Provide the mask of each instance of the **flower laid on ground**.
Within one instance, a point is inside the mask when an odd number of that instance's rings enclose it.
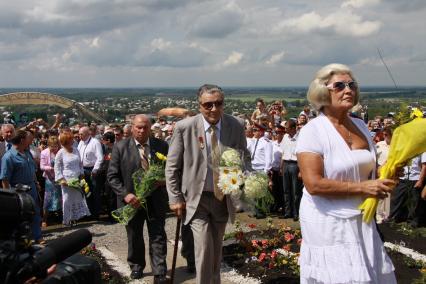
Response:
[[[155,158],[151,159],[149,167],[147,170],[140,169],[133,173],[132,177],[134,186],[135,194],[139,200],[140,204],[141,204],[140,208],[135,208],[129,205],[126,205],[118,209],[114,210],[111,214],[118,222],[122,224],[127,225],[129,221],[133,218],[139,209],[146,209],[149,219],[149,215],[147,205],[147,199],[157,188],[156,183],[165,181],[165,168],[166,156],[162,154],[157,152],[155,154]]]
[[[230,195],[240,197],[241,193],[241,187],[244,182],[244,176],[242,170],[242,164],[240,155],[238,151],[231,148],[229,148],[222,153],[220,162],[219,171],[219,177],[218,186],[222,193],[226,195]]]
[[[295,230],[285,225],[278,228],[273,228],[268,224],[266,224],[265,229],[243,233],[240,226],[236,227],[235,236],[238,246],[238,248],[235,252],[239,259],[242,258],[246,264],[252,265],[251,268],[254,269],[257,267],[264,269],[264,273],[269,274],[268,270],[277,269],[292,274],[295,279],[297,279],[300,272],[299,271],[298,262],[301,240],[301,234],[300,230]],[[248,227],[251,227],[249,223]]]
[[[256,224],[248,224],[247,226],[251,229],[252,229],[256,228]]]
[[[88,184],[85,179],[73,178],[68,180],[67,181],[68,187],[78,190],[87,197],[89,197],[91,193],[90,194],[90,189]]]

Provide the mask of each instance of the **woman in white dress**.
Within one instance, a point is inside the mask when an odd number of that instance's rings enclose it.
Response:
[[[69,187],[67,181],[74,178],[78,178],[83,175],[83,169],[78,150],[73,147],[73,135],[69,132],[65,132],[60,135],[59,140],[63,148],[60,149],[56,155],[54,167],[55,173],[55,180],[61,184],[63,208],[63,224],[66,226],[74,225],[76,221],[85,216],[90,216],[90,212],[87,205],[86,200],[83,193],[76,189]]]
[[[299,261],[301,283],[384,283],[389,284],[396,283],[393,265],[385,250],[377,231],[375,222],[366,223],[362,221],[362,215],[358,207],[366,197],[372,196],[383,199],[390,193],[396,182],[388,179],[379,180],[375,178],[376,166],[376,153],[367,128],[362,120],[349,117],[348,112],[359,100],[359,89],[350,69],[343,64],[330,64],[319,70],[308,91],[308,100],[321,114],[303,127],[300,133],[296,149],[299,166],[305,187],[303,193],[299,214],[303,239]]]

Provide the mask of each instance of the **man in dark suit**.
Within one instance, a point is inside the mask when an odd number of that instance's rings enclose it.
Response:
[[[128,203],[135,208],[139,208],[141,204],[135,194],[133,182],[132,178],[132,174],[141,168],[145,170],[149,167],[149,162],[157,159],[155,153],[158,152],[167,155],[168,147],[167,143],[158,139],[153,138],[150,134],[151,124],[149,118],[144,115],[136,115],[132,122],[132,136],[121,141],[114,145],[108,170],[107,177],[109,184],[116,194],[118,208]],[[151,261],[151,265],[154,276],[154,283],[162,283],[166,282],[166,274],[167,270],[166,261],[167,249],[166,245],[167,239],[164,228],[165,224],[165,214],[167,207],[167,194],[163,184],[158,184],[158,187],[147,200],[147,204],[148,210],[140,209],[126,227],[128,242],[128,262],[132,271],[131,276],[132,279],[139,279],[143,277],[143,270],[146,264],[145,259],[145,248],[143,234],[143,226],[145,221],[147,222],[149,238],[149,249]]]
[[[184,223],[190,225],[194,238],[196,277],[196,284],[220,283],[220,266],[222,255],[222,241],[228,219],[234,221],[235,213],[231,198],[224,196],[217,187],[218,173],[218,162],[220,155],[226,147],[233,148],[245,154],[246,166],[250,169],[250,155],[247,150],[246,139],[244,132],[244,121],[223,113],[224,99],[224,94],[221,88],[215,85],[203,85],[198,92],[198,97],[201,114],[177,122],[171,141],[169,154],[167,159],[166,172],[167,191],[169,195],[170,207],[178,216],[184,218]]]

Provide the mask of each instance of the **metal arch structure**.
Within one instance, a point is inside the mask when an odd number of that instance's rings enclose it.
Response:
[[[56,95],[48,93],[34,92],[14,92],[16,93],[11,93],[0,95],[0,105],[6,105],[4,106],[13,105],[55,105],[64,108],[73,108],[93,118],[94,119],[103,123],[107,123],[107,121],[99,115],[93,111],[87,108],[82,104],[73,100]]]

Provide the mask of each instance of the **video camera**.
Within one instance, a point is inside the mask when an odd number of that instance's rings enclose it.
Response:
[[[34,277],[38,279],[42,279],[41,283],[101,283],[100,265],[93,259],[76,254],[82,249],[91,243],[92,239],[91,233],[86,229],[82,229],[69,234],[59,239],[54,240],[48,243],[46,247],[31,244],[31,224],[33,216],[35,213],[35,206],[32,198],[27,192],[30,188],[24,185],[17,185],[16,188],[8,190],[0,189],[0,223],[2,227],[0,231],[0,283],[9,284],[22,283]],[[54,274],[47,275],[47,269],[54,264],[57,264]]]

